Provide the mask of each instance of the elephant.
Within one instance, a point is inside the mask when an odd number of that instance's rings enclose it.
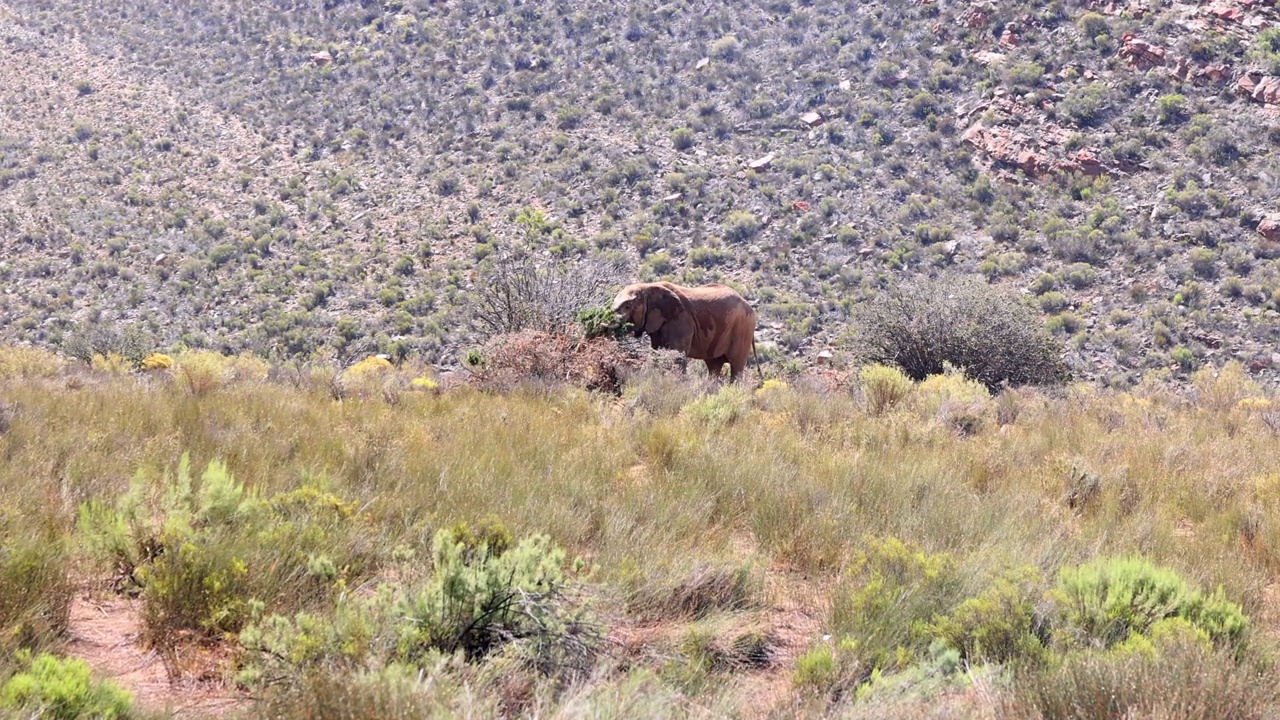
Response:
[[[611,306],[614,313],[623,321],[629,321],[637,338],[648,332],[653,349],[665,348],[681,351],[687,359],[703,359],[711,376],[719,377],[725,363],[730,365],[730,382],[736,381],[746,365],[749,354],[755,356],[755,310],[733,289],[721,284],[712,284],[696,287],[684,287],[667,282],[629,284],[617,294]]]

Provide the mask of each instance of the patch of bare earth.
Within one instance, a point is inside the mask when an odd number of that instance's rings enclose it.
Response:
[[[765,668],[744,672],[740,680],[743,700],[740,709],[742,717],[756,718],[771,717],[794,700],[792,678],[798,657],[820,637],[824,619],[827,615],[828,595],[809,580],[772,573],[767,576],[769,604],[757,629],[771,640],[769,663]]]
[[[714,619],[717,635],[726,640],[749,632],[767,639],[767,662],[741,667],[731,672],[732,696],[738,698],[735,717],[752,718],[787,717],[797,701],[792,680],[797,658],[821,638],[823,623],[828,613],[828,593],[817,584],[785,567],[777,566],[766,569],[760,595],[761,605],[748,610],[717,615]],[[611,629],[611,639],[633,663],[655,664],[671,657],[694,623],[680,620],[634,626],[618,625]],[[756,542],[747,535],[734,536],[732,543],[736,555],[744,560],[756,554]]]
[[[103,598],[81,594],[73,600],[70,610],[68,656],[85,659],[98,677],[110,679],[133,694],[135,708],[146,713],[171,713],[174,717],[218,716],[247,707],[248,699],[217,678],[195,676],[172,677],[160,653],[140,644],[142,624],[139,601],[111,596]],[[190,661],[206,664],[207,654],[194,647],[181,662],[184,667],[190,667]]]

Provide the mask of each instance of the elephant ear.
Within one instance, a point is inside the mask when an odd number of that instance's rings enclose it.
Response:
[[[651,334],[660,330],[665,323],[674,320],[685,312],[684,304],[675,292],[661,285],[655,285],[648,288],[645,292],[646,313],[644,330]]]

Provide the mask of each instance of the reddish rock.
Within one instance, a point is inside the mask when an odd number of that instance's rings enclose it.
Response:
[[[1200,69],[1195,76],[1198,79],[1205,79],[1216,84],[1220,84],[1229,78],[1229,68],[1224,64],[1217,64],[1215,65],[1208,65]]]
[[[1122,46],[1118,53],[1119,57],[1138,67],[1151,67],[1164,65],[1166,58],[1166,53],[1165,49],[1140,38],[1132,33],[1126,33],[1122,38]]]
[[[960,19],[960,23],[971,28],[978,28],[987,25],[990,20],[990,13],[982,5],[974,4],[968,10]]]
[[[1265,75],[1259,71],[1253,70],[1245,73],[1237,80],[1236,87],[1237,92],[1246,95],[1255,101],[1270,104],[1280,104],[1280,77]]]
[[[1207,7],[1207,12],[1211,15],[1225,21],[1232,22],[1238,21],[1242,18],[1243,14],[1242,10],[1237,7],[1228,6],[1223,4],[1214,4]]]
[[[331,54],[327,51],[322,51],[312,54],[310,57],[311,61],[317,66],[324,66],[332,62],[333,58]]]
[[[1269,241],[1276,242],[1280,242],[1280,216],[1267,216],[1260,221],[1257,227],[1257,232]]]
[[[801,200],[797,200],[792,203],[792,208],[800,212],[805,212],[809,210],[811,206],[807,201]]]

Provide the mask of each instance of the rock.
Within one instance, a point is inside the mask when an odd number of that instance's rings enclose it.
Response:
[[[748,164],[748,168],[754,171],[758,171],[768,169],[775,158],[773,152],[766,155],[755,159]]]
[[[1276,242],[1280,242],[1280,216],[1267,216],[1260,221],[1257,227],[1257,232],[1269,241]]]
[[[800,120],[809,127],[812,128],[822,125],[825,121],[821,114],[813,111],[804,113],[800,116]]]
[[[709,57],[703,57],[696,62],[695,67],[696,70],[701,70],[709,65]]]
[[[309,59],[318,67],[324,66],[330,64],[333,60],[332,55],[327,51],[323,51],[312,54]]]
[[[1257,70],[1250,70],[1241,75],[1236,84],[1236,92],[1245,95],[1255,101],[1267,104],[1280,104],[1280,77],[1266,75]]]
[[[792,208],[802,213],[807,211],[810,209],[810,205],[807,201],[801,200],[797,200],[792,203]]]
[[[1213,4],[1208,7],[1206,12],[1211,15],[1227,22],[1237,22],[1242,18],[1243,14],[1240,8],[1230,6],[1223,4]]]
[[[1165,64],[1166,56],[1166,51],[1162,48],[1138,37],[1132,33],[1127,33],[1122,36],[1122,46],[1117,54],[1135,67],[1148,68]]]
[[[987,25],[990,20],[990,13],[988,9],[982,5],[975,3],[958,19],[958,24],[966,26],[970,28],[978,28]]]
[[[1007,58],[1006,54],[990,51],[980,51],[974,54],[974,59],[979,63],[985,66],[1000,66]]]
[[[663,202],[673,202],[681,200],[684,198],[684,194],[680,192],[676,192],[668,195],[663,198]]]

